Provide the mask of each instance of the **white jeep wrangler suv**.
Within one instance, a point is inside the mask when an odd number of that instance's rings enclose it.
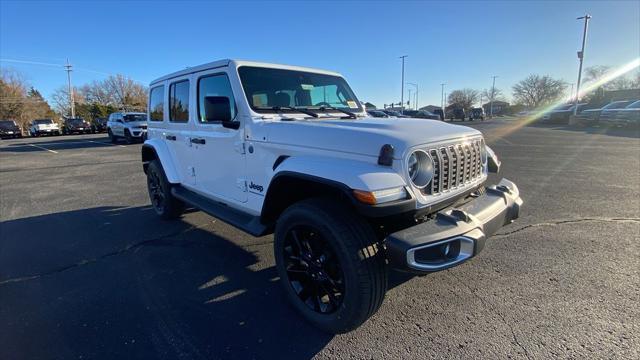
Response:
[[[230,60],[223,60],[186,69],[160,78],[150,83],[148,137],[142,148],[142,159],[152,206],[160,217],[167,219],[179,216],[186,205],[197,208],[255,236],[275,233],[274,247],[277,270],[286,295],[303,317],[325,331],[336,333],[349,331],[359,326],[379,308],[386,294],[388,268],[418,273],[427,273],[453,267],[478,254],[483,248],[488,237],[517,218],[522,201],[516,184],[504,179],[499,184],[485,187],[488,172],[497,172],[501,163],[485,144],[481,133],[473,129],[433,120],[402,118],[369,118],[342,75],[333,72],[299,67]]]

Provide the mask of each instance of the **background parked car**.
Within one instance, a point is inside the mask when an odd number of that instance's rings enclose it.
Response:
[[[622,109],[617,109],[614,113],[614,117],[611,121],[612,124],[620,126],[640,126],[640,99],[628,105]]]
[[[587,109],[582,111],[577,115],[575,120],[576,124],[581,125],[591,126],[596,125],[599,123],[602,112],[610,109],[614,109],[626,107],[628,105],[633,101],[614,101],[601,108],[597,109]]]
[[[385,118],[389,117],[385,112],[378,110],[368,110],[366,111],[368,115],[377,118]]]
[[[22,133],[20,128],[15,121],[11,120],[0,120],[0,138],[4,139],[7,138],[17,138],[22,137]]]
[[[62,128],[62,133],[66,135],[75,134],[88,134],[93,132],[92,125],[88,122],[81,118],[69,118],[64,120]]]
[[[616,123],[617,114],[628,106],[635,102],[631,100],[626,102],[617,102],[615,106],[605,109],[601,113],[599,119],[599,123],[602,124],[615,125]]]
[[[135,141],[145,141],[147,134],[147,113],[131,112],[118,112],[110,114],[107,124],[107,130],[110,140],[115,143],[120,138],[124,138],[127,143],[129,144]]]
[[[91,124],[93,131],[98,133],[107,131],[107,118],[97,118],[93,120]]]
[[[466,116],[465,110],[462,108],[458,107],[456,108],[452,108],[447,110],[447,114],[446,118],[448,118],[451,122],[455,119],[457,119],[463,121],[465,120]]]
[[[443,121],[445,120],[445,116],[443,110],[439,108],[437,109],[435,109],[431,112],[439,116],[439,119]]]
[[[391,117],[401,117],[399,118],[407,117],[406,115],[402,115],[400,112],[393,110],[383,109],[385,110],[379,110]]]
[[[485,117],[484,109],[480,107],[478,108],[472,108],[469,114],[469,120],[471,121],[476,120],[480,119],[478,120],[484,121]]]
[[[543,114],[540,120],[544,123],[563,124],[569,124],[569,120],[574,112],[575,106],[571,104],[563,104]],[[584,110],[588,107],[588,103],[582,103],[578,105],[578,113]]]
[[[403,114],[409,117],[416,118],[429,119],[440,120],[440,116],[424,110],[405,110]]]
[[[60,126],[55,122],[51,119],[37,119],[33,120],[29,128],[29,132],[30,136],[51,135],[60,135],[61,133]]]

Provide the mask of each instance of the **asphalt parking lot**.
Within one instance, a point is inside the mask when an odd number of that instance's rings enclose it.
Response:
[[[360,328],[346,335],[329,336],[305,324],[287,304],[278,284],[272,253],[272,237],[254,238],[200,212],[190,211],[180,221],[163,222],[150,210],[140,159],[140,145],[111,145],[104,134],[0,141],[0,359],[147,359],[261,358],[265,359],[354,358],[640,358],[640,137],[637,130],[596,128],[584,129],[544,126],[524,126],[520,121],[494,120],[475,125],[504,161],[501,175],[518,183],[525,204],[519,221],[501,230],[474,260],[449,270],[413,279],[396,273],[382,309]]]

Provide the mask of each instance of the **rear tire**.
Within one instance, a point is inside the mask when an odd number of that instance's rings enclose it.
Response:
[[[112,143],[116,143],[117,141],[117,137],[112,133],[111,129],[108,129],[108,135],[109,139],[111,142]]]
[[[147,170],[147,181],[148,191],[152,206],[156,212],[158,216],[165,220],[175,219],[183,213],[184,209],[184,203],[174,197],[171,193],[171,184],[167,179],[161,164],[158,160],[152,160],[149,164]]]
[[[277,221],[275,233],[274,249],[277,270],[286,295],[292,305],[307,321],[324,331],[331,333],[345,333],[358,327],[376,312],[383,302],[387,287],[387,271],[384,253],[371,227],[345,204],[317,198],[302,201],[287,208]]]

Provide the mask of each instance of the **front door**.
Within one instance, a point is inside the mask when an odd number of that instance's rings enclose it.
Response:
[[[233,92],[227,74],[218,70],[212,70],[211,72],[198,75],[196,86],[197,88],[196,119],[195,128],[191,135],[191,139],[196,177],[196,187],[198,191],[222,200],[229,200],[239,202],[247,202],[245,158],[243,142],[243,128],[233,129],[224,127],[221,121],[211,114],[207,114],[207,108],[204,103],[207,96],[228,97],[231,104],[231,114],[234,121],[237,114]]]

